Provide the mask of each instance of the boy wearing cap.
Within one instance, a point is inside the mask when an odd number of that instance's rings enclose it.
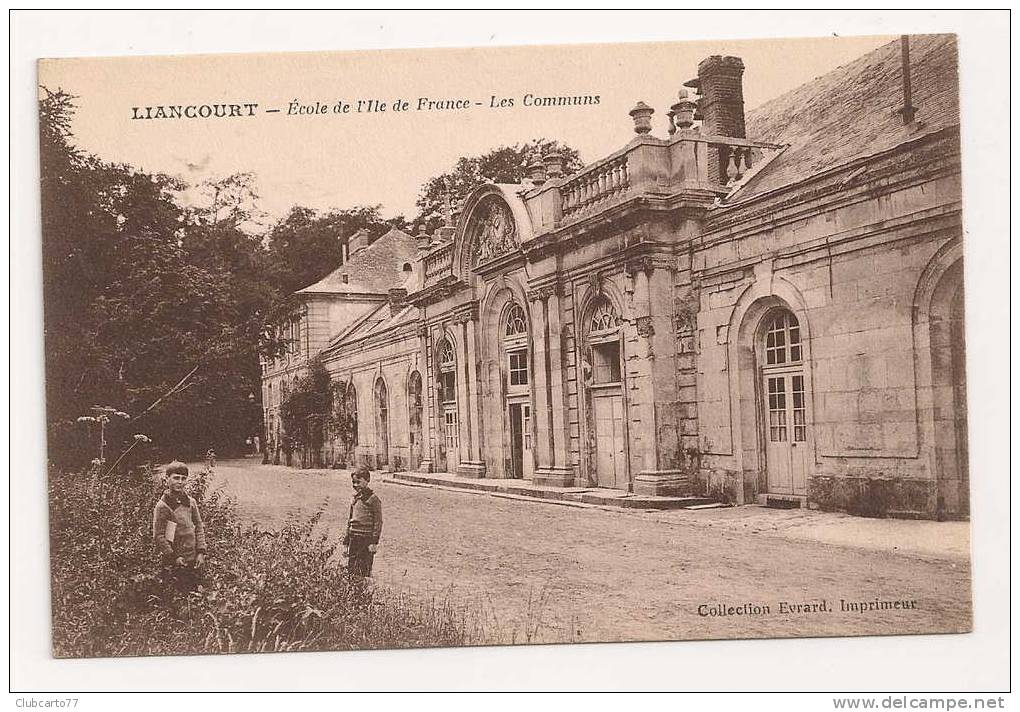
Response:
[[[352,576],[360,579],[371,575],[374,558],[379,542],[383,522],[381,501],[369,486],[371,474],[369,469],[364,465],[360,465],[352,474],[352,485],[354,493],[351,503],[346,531],[343,541],[348,562],[348,570]]]
[[[153,513],[153,541],[162,560],[164,582],[171,582],[181,590],[196,590],[200,583],[199,570],[204,565],[206,552],[206,540],[203,522],[196,501],[183,490],[190,471],[183,462],[175,461],[167,466],[165,472],[167,488],[155,505]]]

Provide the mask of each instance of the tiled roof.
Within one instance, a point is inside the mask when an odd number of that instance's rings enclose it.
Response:
[[[402,325],[418,321],[418,308],[408,305],[393,313],[389,304],[382,304],[374,311],[355,324],[348,330],[335,337],[330,343],[329,348],[334,348],[354,342],[375,334],[379,334]]]
[[[398,286],[408,280],[408,273],[402,270],[405,263],[413,264],[418,255],[414,238],[395,227],[367,247],[352,256],[348,262],[335,270],[318,282],[300,290],[297,294],[328,293],[338,294],[349,293],[367,293],[386,294],[389,288]],[[346,274],[347,282],[342,281]]]
[[[918,137],[959,123],[957,48],[955,35],[911,35],[909,41],[912,93],[919,129],[904,125],[898,111],[903,105],[901,62],[901,43],[898,39],[749,112],[746,118],[747,138],[791,145],[733,196],[740,200],[794,183],[827,169],[886,150]]]

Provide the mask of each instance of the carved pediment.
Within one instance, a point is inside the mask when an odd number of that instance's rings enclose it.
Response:
[[[473,264],[490,260],[517,250],[520,242],[517,226],[509,207],[505,202],[497,197],[493,196],[481,202],[472,214],[471,237]]]

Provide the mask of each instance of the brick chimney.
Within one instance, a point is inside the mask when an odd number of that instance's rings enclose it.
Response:
[[[704,133],[739,138],[746,138],[742,85],[743,61],[738,57],[716,55],[704,59],[698,66],[698,78],[697,87],[701,95],[698,110],[703,122],[702,129]]]
[[[388,302],[391,314],[392,315],[396,315],[405,305],[408,292],[405,288],[392,288],[388,290]]]
[[[349,238],[348,243],[348,259],[352,258],[359,252],[368,246],[369,233],[366,229],[362,228]]]

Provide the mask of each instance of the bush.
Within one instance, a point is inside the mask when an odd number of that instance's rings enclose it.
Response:
[[[314,532],[322,511],[306,521],[289,520],[279,532],[238,525],[232,502],[209,487],[209,472],[200,473],[190,494],[198,500],[206,526],[210,557],[206,564],[202,591],[185,594],[164,586],[159,579],[158,559],[151,541],[151,509],[162,490],[149,470],[131,473],[105,476],[54,471],[50,475],[53,652],[56,657],[147,655],[448,646],[471,644],[468,615],[449,601],[419,600],[407,595],[378,590],[369,599],[362,595],[334,559],[335,544]]]

